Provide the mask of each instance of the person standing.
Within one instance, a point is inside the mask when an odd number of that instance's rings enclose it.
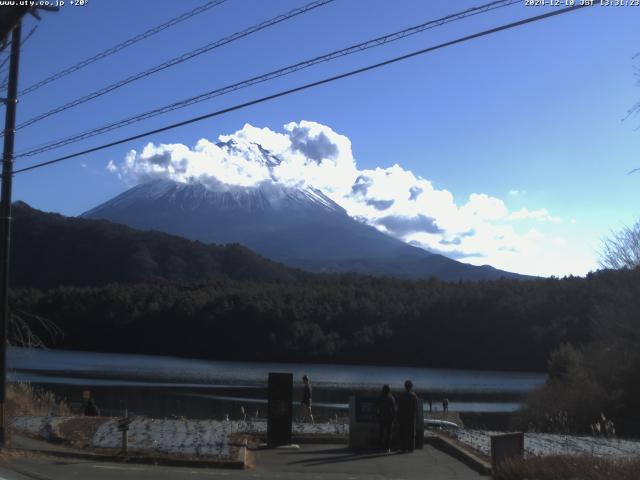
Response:
[[[400,450],[404,452],[413,452],[415,447],[415,442],[416,426],[418,411],[418,400],[416,395],[413,391],[413,384],[410,380],[406,380],[404,384],[405,390],[400,396],[398,400],[398,420],[400,433]]]
[[[312,398],[312,391],[309,378],[306,374],[302,378],[304,386],[303,393],[303,397],[301,402],[302,410],[302,422],[310,420],[312,424],[315,423],[311,408]]]
[[[377,411],[380,428],[380,441],[383,449],[388,453],[390,453],[392,427],[396,414],[396,401],[392,394],[389,385],[385,384],[382,388],[381,395],[378,402]]]
[[[100,416],[100,411],[92,396],[87,401],[85,406],[84,413],[85,416]]]
[[[448,398],[444,398],[442,403],[443,407],[443,412],[447,413],[448,412],[449,402]]]

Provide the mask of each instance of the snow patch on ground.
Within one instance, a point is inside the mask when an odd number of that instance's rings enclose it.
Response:
[[[234,434],[241,433],[265,435],[267,430],[267,421],[262,419],[242,421],[214,420],[158,419],[140,417],[131,421],[128,438],[130,450],[145,453],[158,453],[204,457],[231,458],[235,439]],[[596,437],[533,433],[525,433],[525,452],[529,455],[543,455],[558,454],[626,457],[640,455],[640,441]],[[60,440],[60,425],[76,417],[22,416],[12,418],[11,427],[50,440]],[[346,438],[349,433],[348,423],[293,423],[293,435],[341,436]],[[487,456],[490,456],[490,437],[504,432],[456,429],[448,432],[458,440]],[[95,448],[121,448],[122,434],[117,429],[118,419],[109,419],[98,428],[91,441],[91,446]]]
[[[267,422],[263,420],[247,421],[164,419],[135,418],[130,425],[128,446],[131,450],[193,456],[230,458],[234,433],[265,434],[267,430]],[[118,419],[108,421],[99,428],[93,438],[91,445],[97,448],[120,448],[122,434],[117,429]],[[328,435],[348,435],[348,424],[306,424],[293,423],[293,434]]]
[[[30,416],[21,416],[19,417],[13,417],[10,421],[10,425],[14,428],[38,436],[47,440],[59,440],[59,425],[74,417]]]
[[[524,446],[526,455],[549,455],[553,454],[572,455],[615,456],[623,457],[640,455],[640,441],[626,440],[611,438],[535,433],[525,433]],[[449,432],[458,440],[488,456],[490,455],[490,437],[505,432],[499,432],[461,429]]]
[[[49,420],[49,417],[23,416],[19,417],[15,417],[11,419],[10,424],[14,428],[33,434],[39,435],[45,437],[46,432],[46,426]]]
[[[131,450],[142,451],[150,451],[168,454],[227,458],[231,456],[232,440],[231,436],[234,431],[232,422],[212,420],[151,419],[145,418],[136,418],[131,422],[128,434],[128,446]],[[106,422],[97,429],[90,445],[97,448],[120,448],[123,434],[117,430],[118,419],[114,419]]]
[[[158,419],[139,417],[132,420],[128,433],[128,449],[143,453],[156,453],[227,459],[231,457],[235,433],[266,434],[268,423],[264,420],[232,421],[221,420]],[[12,419],[13,427],[48,440],[60,440],[59,426],[66,421],[76,417],[59,417],[25,416]],[[122,434],[117,428],[119,419],[114,418],[105,421],[98,429],[91,440],[90,445],[94,448],[120,449],[122,441]],[[347,437],[349,425],[332,423],[293,423],[293,435],[337,435]]]
[[[293,435],[325,435],[348,436],[349,430],[348,424],[344,423],[293,423],[292,428]],[[267,430],[267,422],[264,420],[250,420],[246,421],[232,422],[239,432],[247,433],[266,434]]]

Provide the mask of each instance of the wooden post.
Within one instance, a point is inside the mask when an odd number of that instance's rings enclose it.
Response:
[[[127,416],[118,421],[118,430],[122,432],[122,446],[121,453],[126,454],[128,446],[128,434],[129,426],[132,420]]]
[[[7,97],[4,101],[6,105],[3,158],[2,163],[2,176],[0,198],[0,351],[0,447],[4,447],[6,439],[6,376],[7,354],[6,349],[8,341],[7,335],[10,318],[8,304],[11,225],[11,215],[13,164],[17,95],[18,69],[19,63],[21,36],[21,21],[19,20],[13,30],[11,43],[10,62],[7,93]]]
[[[128,443],[128,431],[127,429],[123,429],[122,432],[122,453],[127,453]]]

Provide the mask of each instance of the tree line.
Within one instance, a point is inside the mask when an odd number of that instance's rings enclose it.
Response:
[[[545,371],[551,353],[561,344],[586,345],[614,332],[624,317],[633,324],[629,308],[640,306],[640,270],[625,271],[603,271],[580,278],[447,283],[438,280],[414,281],[352,275],[318,275],[296,280],[242,281],[223,278],[202,282],[174,282],[164,281],[134,284],[112,284],[100,287],[59,287],[47,290],[17,289],[10,294],[13,309],[48,319],[59,327],[63,334],[57,348],[172,355],[224,360],[331,362],[458,368]]]

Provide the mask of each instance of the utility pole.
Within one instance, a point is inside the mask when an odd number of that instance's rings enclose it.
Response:
[[[8,304],[9,278],[10,245],[11,231],[11,213],[14,145],[17,96],[17,89],[21,35],[21,21],[17,22],[12,34],[9,75],[8,79],[7,96],[4,100],[6,107],[1,191],[0,196],[0,328],[1,335],[0,342],[0,447],[4,447],[7,427],[6,418],[6,375],[9,313]]]

